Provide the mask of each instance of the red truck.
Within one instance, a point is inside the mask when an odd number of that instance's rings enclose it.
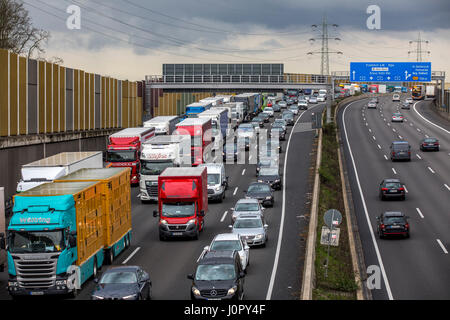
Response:
[[[206,167],[192,167],[188,168],[176,167],[172,167],[164,170],[162,174],[158,176],[158,211],[153,212],[154,217],[159,217],[159,239],[164,240],[170,237],[189,237],[197,240],[200,232],[204,229],[204,223],[205,215],[208,210],[207,175],[207,171]]]
[[[131,176],[130,178],[131,184],[139,184],[140,160],[140,155],[144,143],[155,136],[155,128],[151,127],[152,128],[128,128],[113,134],[109,138],[109,144],[107,148],[107,162],[109,162],[111,167],[131,167]]]
[[[211,119],[207,118],[187,118],[181,122],[176,125],[175,135],[191,135],[191,162],[193,166],[208,162],[211,158],[212,144],[212,124]]]

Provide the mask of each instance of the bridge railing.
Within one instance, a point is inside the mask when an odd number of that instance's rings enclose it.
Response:
[[[152,75],[146,76],[146,82],[149,83],[180,84],[220,83],[228,83],[251,84],[255,83],[262,84],[293,83],[291,84],[331,84],[331,77],[329,76],[309,74],[284,74],[282,75]]]

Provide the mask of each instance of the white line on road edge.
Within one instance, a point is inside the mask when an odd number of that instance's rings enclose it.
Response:
[[[396,170],[393,168],[392,167],[392,171],[395,173],[393,174],[397,174]]]
[[[353,155],[348,138],[345,121],[345,114],[348,107],[354,103],[354,101],[345,107],[342,120],[346,141],[349,151],[355,174],[356,180],[358,187],[364,210],[368,226],[376,254],[382,274],[384,283],[385,283],[386,291],[390,300],[394,300],[386,273],[381,256],[377,243],[372,226],[368,212],[367,206],[364,197],[356,167],[355,161]]]
[[[285,177],[283,184],[282,209],[280,224],[276,251],[273,268],[266,297],[266,300],[271,300],[272,293],[274,285],[278,266],[282,240],[283,235],[285,212],[285,207],[286,209],[285,200],[287,180],[287,165],[289,149],[290,144],[292,136],[292,131],[293,133],[295,127],[301,118],[307,111],[303,111],[300,115],[296,121],[291,132],[287,143],[285,155],[284,170],[283,176]],[[308,110],[310,110],[318,106],[317,105],[312,108]]]
[[[450,131],[447,130],[439,126],[427,119],[419,113],[416,109],[416,104],[417,104],[422,101],[417,101],[419,102],[416,102],[413,106],[414,111],[423,119],[427,122],[442,130],[448,134],[450,134]]]
[[[422,219],[424,218],[424,217],[420,209],[418,208],[416,208],[416,210]]]
[[[443,185],[450,191],[450,187],[446,184]]]
[[[127,259],[122,262],[122,264],[126,264],[140,249],[140,247],[137,247],[130,255]]]
[[[437,239],[436,239],[441,248],[444,252],[446,254],[448,254],[448,251],[447,250],[442,243],[441,240]]]
[[[228,213],[228,211],[225,211],[220,221],[221,222],[223,222],[225,219]]]
[[[238,188],[239,187],[236,187],[233,193],[233,196],[235,196],[237,192]]]
[[[434,175],[435,171],[430,167],[427,168],[431,171],[429,172],[432,172]]]

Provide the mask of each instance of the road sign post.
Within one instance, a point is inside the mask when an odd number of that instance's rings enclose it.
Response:
[[[328,242],[327,255],[325,267],[325,277],[329,276],[328,275],[329,254],[331,241],[331,238],[333,234],[333,229],[341,224],[342,220],[342,215],[338,210],[334,209],[330,209],[325,213],[324,217],[324,221],[330,230],[328,234]]]

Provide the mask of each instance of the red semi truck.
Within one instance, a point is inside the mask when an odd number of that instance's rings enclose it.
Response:
[[[140,160],[140,155],[144,143],[155,136],[155,128],[151,127],[152,128],[128,128],[113,134],[109,138],[109,144],[107,148],[107,162],[109,162],[111,167],[131,167],[131,176],[130,178],[131,184],[139,184]]]
[[[191,162],[193,166],[208,162],[211,158],[212,144],[212,123],[210,118],[188,118],[177,124],[176,127],[175,135],[191,135]]]
[[[205,215],[208,210],[207,173],[206,167],[194,167],[188,168],[176,167],[172,167],[164,170],[162,174],[158,177],[158,199],[159,221],[159,239],[164,240],[170,237],[189,237],[197,240],[199,236],[199,232],[203,231]],[[158,217],[158,210],[153,212],[154,217]]]

